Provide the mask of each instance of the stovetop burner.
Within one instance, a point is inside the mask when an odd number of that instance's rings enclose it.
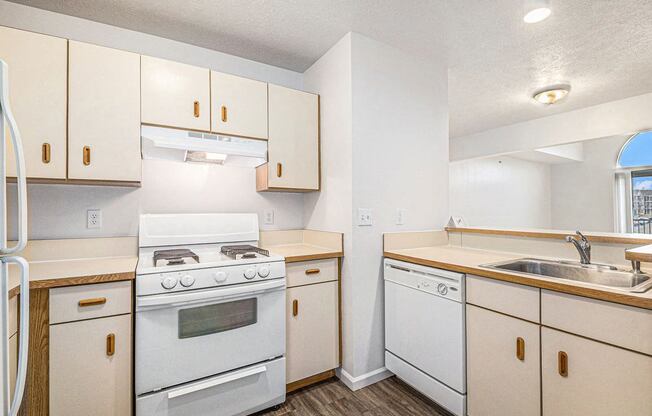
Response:
[[[269,257],[269,251],[261,248],[250,245],[231,245],[229,246],[221,246],[221,252],[226,255],[232,258],[237,259],[249,259],[258,257],[259,256]]]
[[[180,265],[185,264],[185,259],[190,258],[194,259],[196,263],[200,263],[199,256],[195,254],[195,253],[188,249],[171,249],[167,250],[156,250],[153,254],[153,258],[154,266],[157,267],[160,260],[167,260],[165,266],[169,266]]]

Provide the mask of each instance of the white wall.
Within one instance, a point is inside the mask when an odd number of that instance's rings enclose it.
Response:
[[[587,231],[615,232],[615,217],[614,208],[615,170],[618,154],[629,137],[616,136],[608,138],[584,142],[584,161],[580,163],[571,163],[552,166],[551,171],[551,217],[552,227],[558,229],[577,229]]]
[[[165,162],[143,161],[142,189],[81,186],[29,185],[30,238],[61,238],[136,235],[139,212],[182,212],[207,211],[262,212],[266,209],[274,209],[276,214],[274,226],[260,226],[265,229],[300,228],[303,224],[303,196],[295,194],[259,194],[255,192],[254,170],[210,166],[202,167]],[[303,74],[183,43],[0,0],[0,25],[38,32],[164,58],[295,88],[302,88]],[[86,210],[92,208],[103,209],[103,227],[99,230],[86,230]],[[9,186],[9,202],[15,201],[14,186]],[[10,237],[14,233],[10,224]]]
[[[454,162],[450,163],[450,215],[463,216],[468,226],[488,226],[510,228],[551,228],[551,165],[509,157],[494,157]]]
[[[502,154],[568,143],[633,133],[652,128],[652,93],[616,101],[506,126],[463,137],[459,137],[451,139],[450,157],[451,161]]]

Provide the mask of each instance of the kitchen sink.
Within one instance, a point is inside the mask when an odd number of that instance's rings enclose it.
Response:
[[[620,269],[614,266],[595,264],[585,264],[563,261],[546,260],[530,258],[521,259],[488,264],[481,266],[484,267],[552,278],[574,281],[630,292],[639,293],[645,292],[652,287],[652,280],[650,275],[643,273],[637,273]]]

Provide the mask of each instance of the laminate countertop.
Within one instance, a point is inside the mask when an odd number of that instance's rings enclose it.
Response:
[[[587,284],[566,280],[535,276],[519,273],[492,269],[480,266],[485,264],[518,259],[530,256],[522,254],[475,249],[447,245],[426,247],[388,250],[384,252],[384,257],[417,264],[485,277],[545,289],[643,308],[652,310],[652,288],[644,293],[629,293],[616,289],[602,288]]]
[[[89,258],[41,261],[29,261],[30,289],[40,289],[64,286],[79,285],[112,281],[131,280],[135,278],[135,271],[138,260],[137,256],[122,256],[116,257]],[[9,268],[10,297],[16,296],[19,292],[19,270],[13,263]]]
[[[343,252],[320,246],[303,243],[297,243],[293,244],[271,245],[263,247],[264,248],[275,254],[283,256],[288,263],[305,261],[343,257]]]

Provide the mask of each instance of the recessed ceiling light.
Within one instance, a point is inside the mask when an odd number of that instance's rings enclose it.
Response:
[[[524,9],[525,13],[523,18],[526,23],[537,23],[543,21],[551,15],[550,0],[524,0]]]
[[[570,85],[566,84],[559,84],[557,85],[553,85],[537,91],[534,93],[533,97],[537,102],[548,105],[554,104],[560,100],[567,96],[570,91]]]

